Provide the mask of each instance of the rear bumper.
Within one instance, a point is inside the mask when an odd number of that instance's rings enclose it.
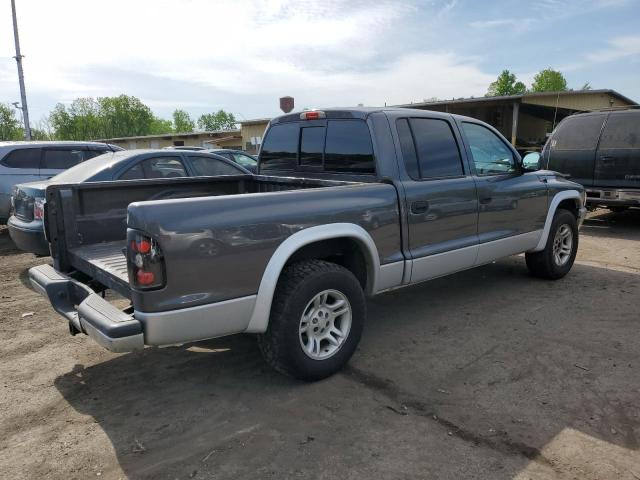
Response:
[[[11,216],[7,223],[10,236],[17,247],[21,250],[39,255],[50,255],[49,245],[44,234],[43,225],[41,221],[26,222],[22,221],[14,216]]]
[[[640,189],[618,189],[596,188],[586,188],[587,196],[587,204],[591,206],[640,206]]]
[[[147,312],[135,311],[133,315],[123,312],[97,294],[88,286],[57,271],[48,264],[29,269],[29,276],[31,283],[38,292],[48,298],[54,309],[68,320],[73,334],[81,332],[87,334],[100,345],[113,352],[126,352],[141,349],[146,345],[159,346],[180,344],[244,332],[247,330],[256,301],[255,295],[187,308],[160,312]]]
[[[130,315],[118,309],[93,291],[87,286],[71,278],[56,271],[49,265],[42,265],[29,269],[29,275],[30,281],[36,290],[44,296],[48,298],[55,310],[69,321],[72,332],[81,332],[86,334],[103,347],[113,352],[127,352],[144,348],[144,338],[142,324]]]

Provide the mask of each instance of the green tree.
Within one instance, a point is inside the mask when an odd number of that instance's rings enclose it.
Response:
[[[541,70],[534,78],[531,89],[534,92],[563,91],[567,91],[567,82],[561,72],[548,68],[547,69]]]
[[[507,70],[503,70],[494,82],[491,83],[485,96],[489,97],[494,96],[500,96],[522,94],[526,93],[526,86],[521,82],[516,80],[516,75]]]
[[[171,120],[163,119],[155,116],[152,122],[149,134],[154,135],[169,133],[173,133],[173,124]]]
[[[121,95],[116,97],[82,98],[75,99],[68,107],[62,104],[57,104],[49,116],[48,121],[55,138],[62,140],[88,140],[147,135],[151,133],[158,120],[149,107],[133,96]]]
[[[100,114],[103,133],[99,138],[112,138],[132,136],[140,136],[149,134],[155,117],[150,108],[135,97],[126,95],[121,95],[117,97],[102,97],[97,100],[100,106]]]
[[[201,115],[198,120],[198,127],[203,130],[207,131],[228,130],[236,129],[236,120],[233,114],[220,109],[216,112]]]
[[[0,103],[0,140],[19,140],[23,139],[23,130],[19,121],[16,116],[14,108],[8,104]]]
[[[185,111],[180,109],[176,109],[173,113],[173,119],[174,129],[176,133],[189,133],[194,131],[195,127],[195,122],[190,118],[189,114]]]

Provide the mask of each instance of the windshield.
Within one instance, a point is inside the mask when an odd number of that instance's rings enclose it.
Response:
[[[251,168],[256,166],[257,164],[257,160],[249,155],[234,153],[233,156],[235,161],[242,166],[247,168]]]

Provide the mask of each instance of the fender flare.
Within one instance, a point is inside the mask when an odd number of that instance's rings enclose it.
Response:
[[[554,216],[559,204],[563,201],[569,199],[573,199],[578,200],[578,208],[580,208],[581,194],[576,190],[566,190],[558,193],[554,196],[549,207],[541,237],[536,247],[529,251],[534,252],[541,251],[545,248]]]
[[[358,225],[350,223],[335,223],[325,225],[310,227],[293,234],[280,244],[269,260],[261,280],[251,318],[245,332],[250,333],[264,333],[268,326],[272,301],[277,283],[281,273],[288,259],[303,246],[319,241],[346,237],[356,240],[363,248],[367,265],[367,293],[375,292],[379,277],[380,263],[376,245],[368,232]]]

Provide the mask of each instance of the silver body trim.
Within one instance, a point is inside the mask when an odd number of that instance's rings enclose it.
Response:
[[[405,269],[407,262],[405,261],[401,261],[380,266],[380,271],[375,294],[398,286],[402,284]]]
[[[273,296],[281,272],[289,258],[298,250],[305,245],[319,241],[335,238],[347,237],[356,240],[363,248],[367,265],[368,280],[366,292],[370,294],[377,292],[380,273],[380,264],[379,255],[375,244],[368,232],[358,225],[350,223],[334,223],[304,229],[288,237],[276,250],[269,261],[261,280],[254,308],[246,332],[251,333],[260,333],[266,331],[268,324]],[[385,277],[385,282],[389,281]]]
[[[478,244],[450,251],[423,257],[412,260],[411,277],[410,283],[416,283],[446,275],[470,268],[474,267],[478,251]]]
[[[484,243],[479,245],[477,258],[475,264],[477,266],[485,264],[495,260],[501,258],[525,252],[535,247],[539,242],[543,234],[543,230],[536,230],[531,232],[512,236]]]
[[[196,341],[243,332],[247,327],[256,302],[256,295],[253,295],[210,304],[169,311],[147,313],[138,311],[134,311],[134,318],[140,321],[143,327],[144,337],[144,343],[148,345],[168,345]]]
[[[583,208],[581,194],[576,190],[566,190],[557,193],[553,198],[549,206],[542,235],[539,240],[538,244],[529,251],[540,251],[545,248],[552,221],[558,206],[563,200],[570,199],[577,199],[579,202],[579,208]]]

